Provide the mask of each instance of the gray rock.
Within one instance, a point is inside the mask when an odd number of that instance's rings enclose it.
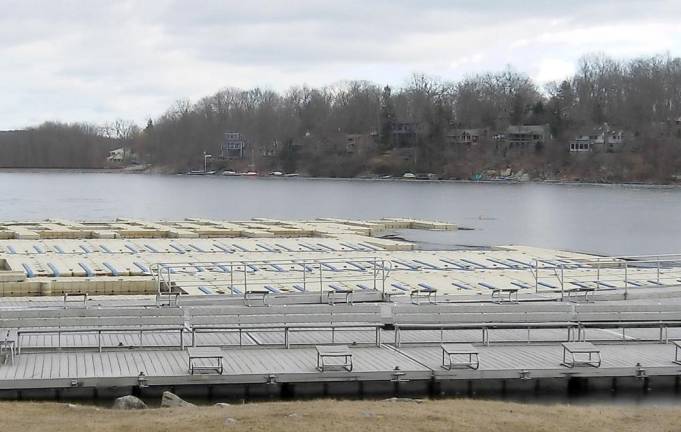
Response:
[[[178,396],[173,393],[166,391],[164,391],[162,395],[161,407],[164,408],[189,407],[195,407],[195,405],[186,401],[182,399]]]
[[[131,410],[132,409],[144,409],[148,408],[146,404],[140,399],[136,397],[131,395],[120,397],[115,400],[112,408],[115,409]]]
[[[231,404],[222,402],[218,402],[220,403],[217,403],[213,406],[225,408],[231,406]]]
[[[392,397],[393,398],[384,399],[384,402],[404,402],[421,403],[424,401],[421,399],[404,398]]]

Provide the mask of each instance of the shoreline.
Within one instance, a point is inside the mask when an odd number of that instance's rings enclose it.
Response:
[[[74,432],[135,430],[160,431],[191,429],[205,431],[231,430],[236,431],[261,430],[307,432],[323,430],[327,431],[370,430],[410,431],[425,430],[433,431],[474,430],[481,432],[504,431],[508,432],[541,431],[569,432],[590,431],[614,431],[623,432],[645,430],[651,432],[677,430],[681,427],[676,408],[670,407],[647,407],[594,405],[590,406],[574,406],[567,404],[543,405],[506,402],[493,402],[469,399],[435,400],[398,399],[378,401],[326,400],[299,402],[266,402],[202,407],[156,408],[126,411],[63,403],[0,402],[3,413],[3,432],[67,430]]]
[[[531,180],[527,181],[511,180],[476,180],[454,179],[415,179],[395,177],[388,178],[350,177],[317,177],[300,175],[293,177],[264,175],[252,176],[224,176],[216,174],[210,175],[190,175],[179,173],[171,173],[153,170],[148,168],[144,169],[92,168],[0,168],[0,174],[10,174],[14,173],[25,174],[57,173],[62,174],[127,174],[161,176],[179,176],[203,178],[233,178],[268,179],[294,181],[298,180],[355,181],[425,183],[431,184],[436,183],[469,184],[504,185],[554,185],[577,186],[610,187],[665,189],[674,189],[681,188],[681,183],[606,182],[580,181],[548,180]]]

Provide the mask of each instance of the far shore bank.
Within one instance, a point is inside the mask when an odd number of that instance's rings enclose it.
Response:
[[[447,183],[470,184],[488,184],[509,185],[538,184],[584,186],[610,186],[664,188],[681,188],[681,182],[665,183],[643,182],[615,182],[581,181],[553,179],[536,179],[525,181],[509,179],[487,179],[479,180],[457,179],[420,179],[397,177],[362,176],[358,177],[317,177],[302,175],[298,175],[294,177],[267,175],[235,175],[225,176],[218,174],[194,175],[172,172],[168,170],[151,167],[130,169],[122,168],[0,168],[0,173],[53,173],[76,174],[122,174],[178,176],[220,178],[240,178],[244,177],[261,179],[294,180],[372,181],[388,182],[395,181],[414,183]]]

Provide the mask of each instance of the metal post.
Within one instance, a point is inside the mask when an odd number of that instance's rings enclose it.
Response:
[[[561,295],[561,302],[564,298],[564,264],[561,263],[560,268],[560,277]]]
[[[304,260],[302,264],[303,278],[303,290],[306,291],[307,291],[306,286],[306,278],[307,266]]]
[[[376,282],[377,274],[377,270],[376,266],[377,264],[376,257],[374,257],[373,264],[373,287],[375,291],[377,288]]]
[[[323,272],[322,268],[321,263],[317,263],[319,264],[319,271],[320,291],[320,303],[323,303]]]
[[[385,272],[385,260],[381,260],[382,264],[381,268],[382,272],[382,297],[384,300],[385,296],[385,279],[386,281]]]
[[[538,293],[538,281],[539,277],[538,273],[539,269],[538,265],[538,261],[539,260],[535,259],[535,293]]]
[[[624,271],[625,269],[624,280],[624,289],[625,287],[624,299],[626,300],[628,296],[628,264],[625,260],[625,264]]]
[[[234,294],[234,282],[233,278],[234,273],[233,262],[230,262],[230,287],[232,295]]]
[[[247,268],[245,262],[242,262],[243,267],[244,271],[244,300],[246,303],[247,299]]]
[[[597,276],[596,285],[596,289],[600,289],[600,258],[598,258],[597,261]]]
[[[657,264],[657,283],[660,283],[660,260],[658,257]]]

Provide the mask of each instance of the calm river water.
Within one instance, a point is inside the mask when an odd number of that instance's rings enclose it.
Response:
[[[476,246],[481,245],[520,244],[608,254],[656,254],[681,252],[681,188],[653,187],[540,184],[498,184],[408,181],[334,180],[291,178],[252,178],[57,172],[0,172],[0,220],[32,220],[50,218],[93,219],[103,220],[124,217],[155,219],[174,219],[188,217],[235,219],[258,217],[297,219],[321,217],[356,218],[407,217],[443,220],[475,229],[471,231],[420,234],[419,240],[435,243]]]

